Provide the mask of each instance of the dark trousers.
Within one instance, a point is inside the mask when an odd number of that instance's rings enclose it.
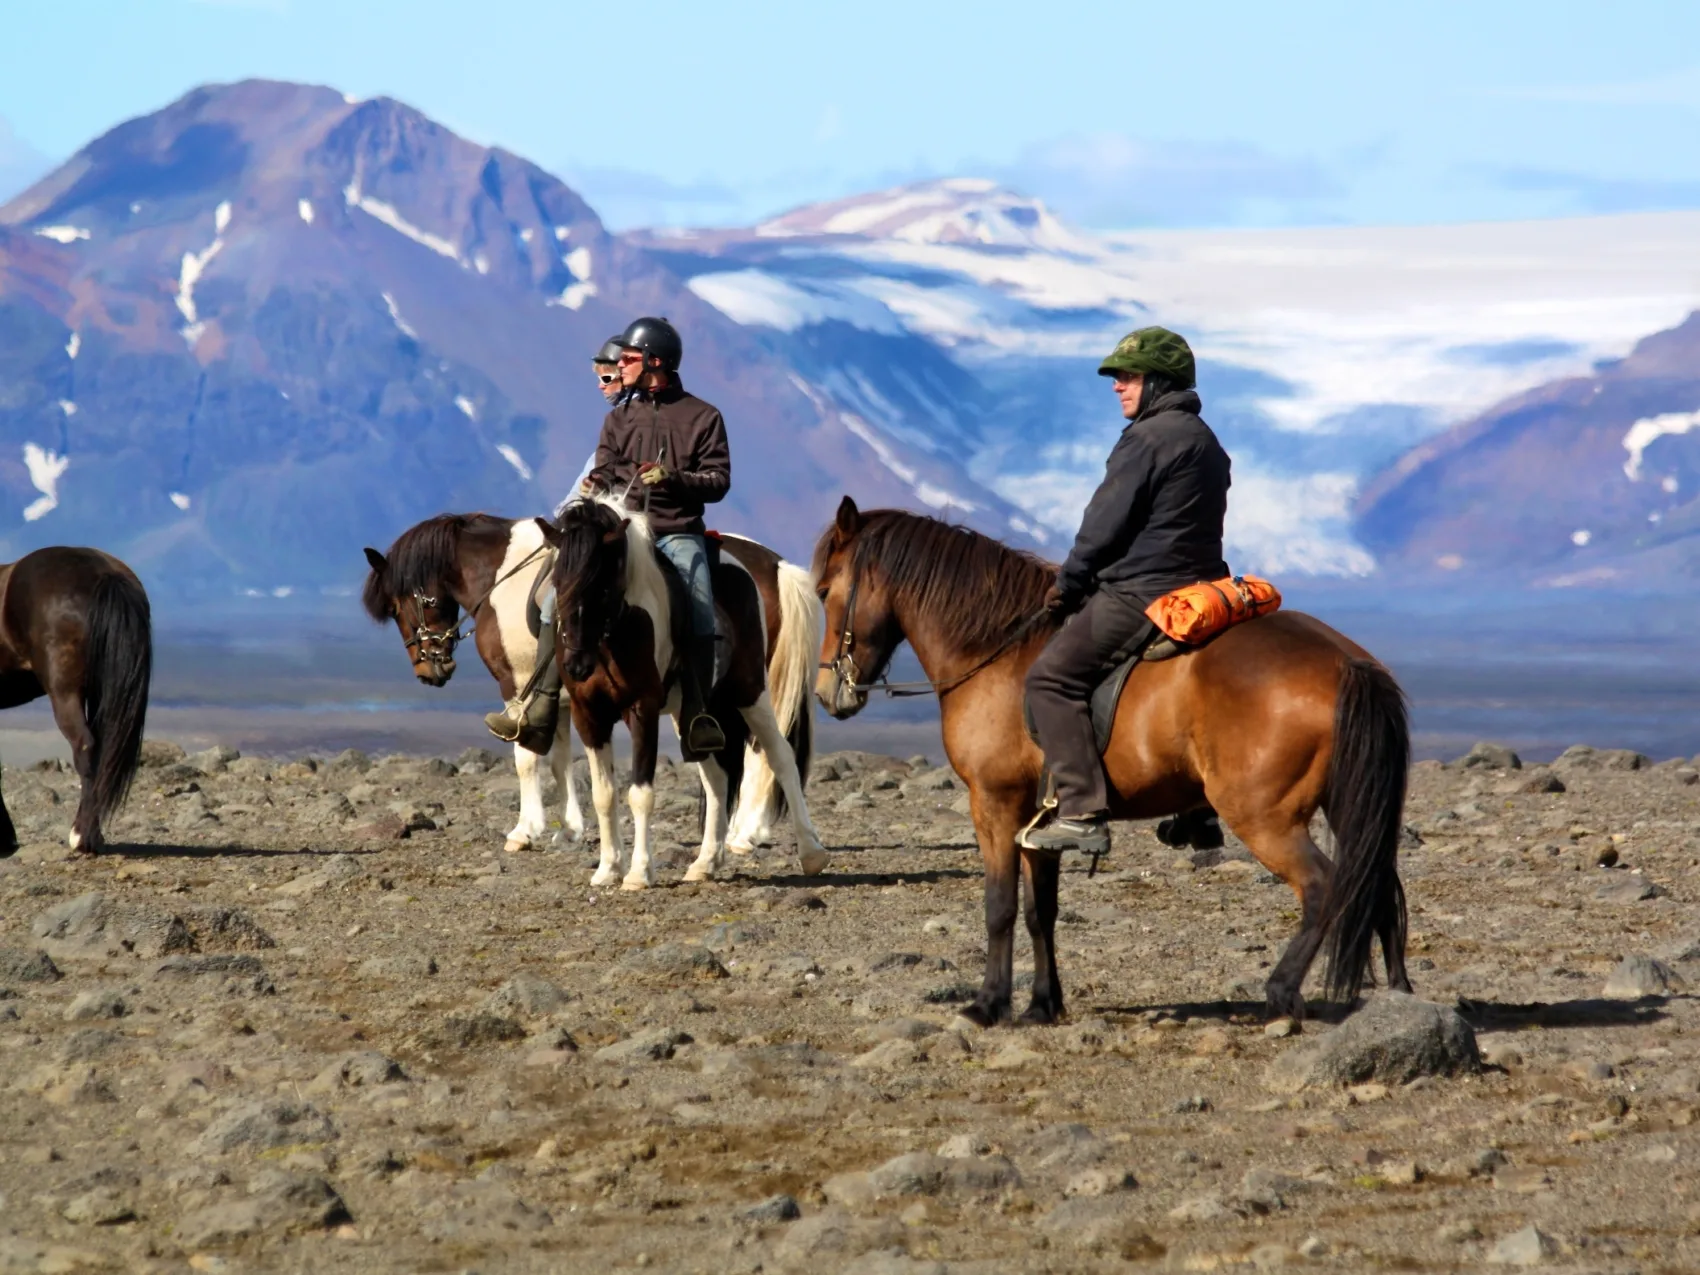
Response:
[[[1029,669],[1026,690],[1041,748],[1056,784],[1060,815],[1069,819],[1108,813],[1107,783],[1093,731],[1090,713],[1090,695],[1113,667],[1132,656],[1154,633],[1155,627],[1142,611],[1144,603],[1100,589],[1051,641]]]

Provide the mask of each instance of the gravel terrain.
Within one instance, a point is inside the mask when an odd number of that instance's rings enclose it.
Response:
[[[53,763],[3,775],[24,848],[0,865],[0,1271],[469,1271],[937,1272],[1274,1269],[1693,1271],[1700,1268],[1700,1014],[1687,991],[1700,976],[1700,775],[1688,764],[1582,749],[1529,768],[1494,748],[1413,769],[1404,868],[1417,999],[1377,995],[1351,1019],[1317,1001],[1304,1025],[1261,1020],[1261,981],[1297,922],[1292,896],[1240,850],[1177,852],[1129,824],[1098,875],[1067,863],[1058,942],[1070,1021],[1053,1029],[977,1031],[954,1014],[981,978],[980,864],[959,786],[925,761],[836,753],[816,761],[810,799],[833,861],[825,877],[800,878],[788,841],[737,863],[729,880],[677,885],[695,849],[695,772],[664,768],[657,785],[658,888],[643,894],[589,889],[594,843],[515,856],[499,850],[518,803],[512,768],[475,749],[457,758],[262,759],[153,743],[109,854],[90,861],[62,848],[78,785]]]

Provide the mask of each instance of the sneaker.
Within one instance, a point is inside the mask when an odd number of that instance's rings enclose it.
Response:
[[[1107,816],[1092,818],[1054,818],[1037,828],[1024,831],[1017,840],[1023,849],[1052,853],[1075,850],[1094,855],[1101,855],[1108,852],[1110,845]]]

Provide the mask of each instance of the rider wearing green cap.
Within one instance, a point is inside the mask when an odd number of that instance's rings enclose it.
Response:
[[[1113,382],[1127,424],[1108,457],[1105,477],[1086,508],[1075,543],[1046,598],[1046,607],[1059,617],[1073,617],[1048,644],[1030,669],[1026,684],[1033,720],[1058,796],[1057,818],[1022,835],[1021,845],[1032,850],[1102,852],[1108,848],[1109,793],[1090,718],[1090,695],[1109,670],[1141,649],[1156,631],[1144,611],[1152,601],[1175,588],[1228,575],[1223,553],[1223,527],[1230,476],[1230,458],[1200,416],[1194,357],[1184,338],[1162,327],[1147,327],[1126,335],[1098,369]]]

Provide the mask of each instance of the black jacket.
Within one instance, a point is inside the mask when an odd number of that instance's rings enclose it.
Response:
[[[730,454],[724,422],[718,409],[689,393],[676,380],[655,393],[632,392],[616,402],[604,421],[590,478],[597,485],[614,492],[629,490],[626,507],[638,512],[647,509],[650,525],[657,536],[683,532],[702,534],[704,505],[722,500],[730,488]],[[635,478],[641,465],[659,461],[671,474],[664,482],[648,488]]]
[[[1105,478],[1087,506],[1076,541],[1058,577],[1065,599],[1076,605],[1101,586],[1142,604],[1175,588],[1228,575],[1223,553],[1223,527],[1230,476],[1230,459],[1211,430],[1197,414],[1201,403],[1195,391],[1183,390],[1161,394],[1127,425],[1107,459]]]

